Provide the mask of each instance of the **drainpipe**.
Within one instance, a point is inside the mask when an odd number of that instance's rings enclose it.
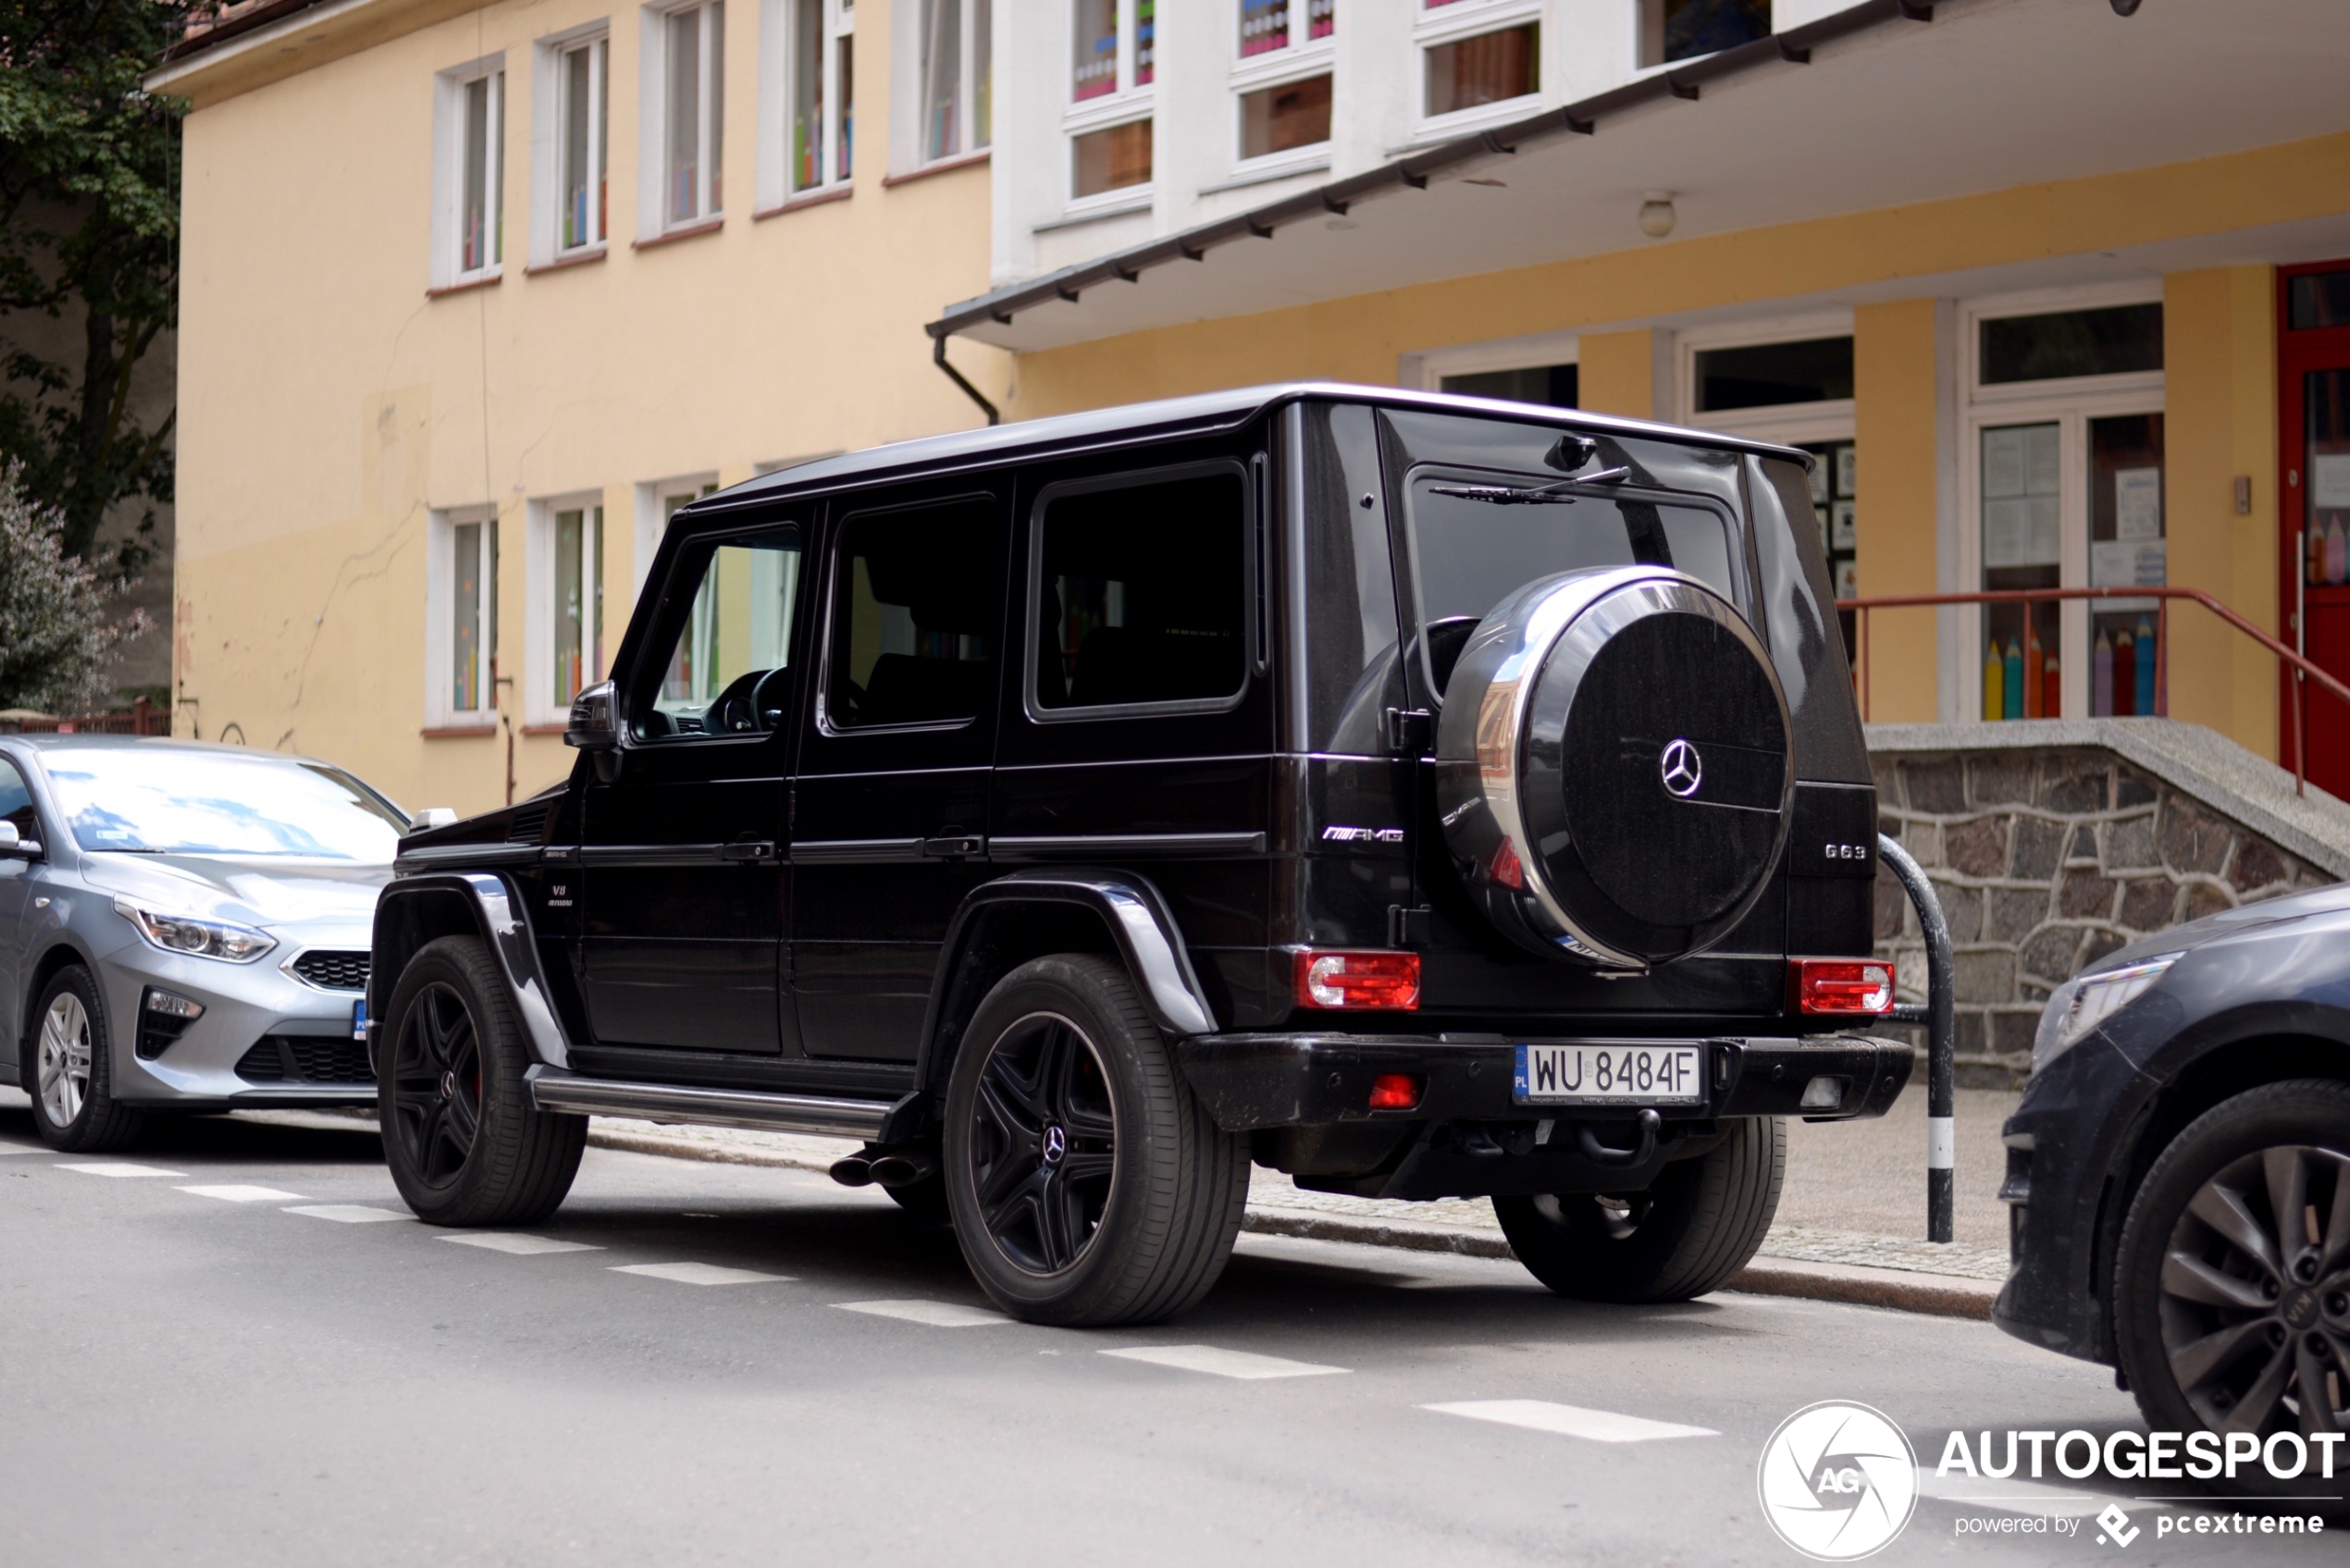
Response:
[[[934,336],[934,364],[950,378],[985,414],[987,424],[992,426],[1000,424],[1000,413],[996,406],[946,360],[946,340],[945,335]]]

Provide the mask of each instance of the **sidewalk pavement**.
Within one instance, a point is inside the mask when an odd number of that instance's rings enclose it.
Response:
[[[1914,1084],[1882,1119],[1824,1124],[1788,1123],[1789,1167],[1776,1220],[1757,1258],[1727,1287],[1734,1290],[1830,1300],[1958,1316],[1984,1318],[2007,1271],[2006,1211],[1996,1196],[2006,1165],[1998,1129],[2019,1096],[2010,1091],[1961,1090],[1958,1092],[1956,1241],[1939,1246],[1925,1241],[1925,1093]],[[1255,1172],[1243,1227],[1250,1231],[1502,1258],[1513,1256],[1487,1201],[1458,1199],[1422,1203],[1359,1199],[1299,1190],[1286,1175],[1259,1168]],[[671,1127],[626,1118],[598,1117],[591,1122],[590,1142],[599,1146],[711,1161],[822,1170],[860,1145],[851,1141],[725,1129]]]

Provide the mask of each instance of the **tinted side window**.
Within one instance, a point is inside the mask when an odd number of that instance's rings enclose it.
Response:
[[[782,722],[789,688],[787,668],[800,579],[800,540],[797,529],[785,528],[721,540],[683,555],[676,572],[674,595],[691,586],[691,599],[667,653],[658,685],[639,695],[634,720],[638,738],[769,732]]]
[[[1000,627],[1004,570],[998,513],[993,500],[975,500],[852,517],[844,525],[837,551],[826,718],[840,730],[967,721],[982,713],[991,698],[989,676]]]
[[[1037,525],[1035,586],[1039,642],[1033,665],[1033,701],[1044,711],[1151,704],[1220,702],[1238,696],[1246,676],[1247,512],[1243,475],[1233,469],[1161,477],[1139,476],[1130,484],[1065,492],[1047,499]]]
[[[0,818],[13,824],[20,839],[38,839],[40,835],[36,813],[26,786],[17,768],[7,760],[0,759]]]

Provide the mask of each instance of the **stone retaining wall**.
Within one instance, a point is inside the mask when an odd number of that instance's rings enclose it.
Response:
[[[2336,877],[2102,747],[1879,756],[1874,759],[1882,832],[1900,841],[1929,873],[1951,927],[1956,957],[1957,1053],[1961,1082],[1996,1086],[2021,1080],[2042,1005],[2055,987],[2090,963],[2144,934],[2231,907],[2332,882]],[[1927,969],[1916,913],[1889,871],[1880,870],[1876,887],[1877,953],[1896,959],[1904,1000],[1923,1001]]]

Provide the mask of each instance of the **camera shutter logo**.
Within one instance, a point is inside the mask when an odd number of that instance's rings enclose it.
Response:
[[[1695,746],[1685,738],[1675,738],[1664,747],[1660,758],[1660,773],[1664,788],[1676,797],[1686,799],[1696,794],[1702,782],[1702,760]]]
[[[1840,1562],[1867,1558],[1898,1537],[1910,1521],[1917,1500],[1917,1461],[1907,1437],[1892,1420],[1870,1406],[1824,1401],[1800,1410],[1784,1421],[1766,1442],[1758,1469],[1758,1493],[1765,1519],[1787,1545],[1817,1562]]]

